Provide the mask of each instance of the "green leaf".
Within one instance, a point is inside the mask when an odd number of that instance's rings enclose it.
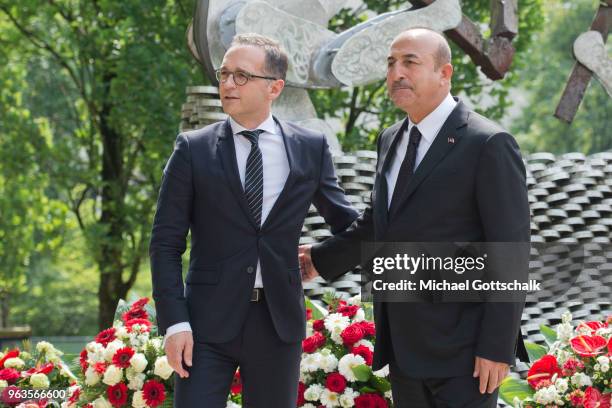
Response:
[[[372,370],[370,366],[363,364],[358,366],[352,367],[352,370],[354,374],[358,381],[365,382],[367,382],[373,374],[372,375]]]
[[[547,354],[547,348],[543,346],[530,342],[525,342],[525,346],[528,353],[529,359],[531,363],[532,363],[538,360],[546,354]]]
[[[377,390],[369,386],[364,386],[359,389],[359,393],[361,394],[372,393],[378,393]]]
[[[375,388],[379,391],[384,394],[386,392],[391,390],[391,383],[387,380],[384,378],[379,377],[372,375],[372,376],[369,383]]]
[[[553,344],[553,343],[557,341],[557,335],[555,330],[547,326],[542,324],[541,326],[540,324],[540,330],[543,335],[544,336],[546,341],[549,346]]]
[[[312,310],[312,317],[314,320],[318,320],[324,318],[324,314],[321,308],[310,300],[310,298],[306,297],[305,298],[305,307]]]
[[[533,389],[529,386],[527,382],[523,380],[519,380],[511,377],[508,377],[502,381],[499,390],[499,396],[502,400],[508,404],[513,405],[514,398],[517,397],[521,400],[534,395]]]

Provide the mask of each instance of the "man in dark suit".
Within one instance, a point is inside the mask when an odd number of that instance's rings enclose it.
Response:
[[[176,371],[175,407],[224,408],[234,373],[239,365],[243,384],[243,406],[258,408],[287,408],[296,406],[301,342],[305,335],[305,308],[299,268],[297,248],[304,219],[312,201],[334,232],[344,230],[358,215],[348,202],[337,182],[329,150],[323,135],[274,118],[271,114],[271,103],[282,93],[288,58],[276,42],[254,33],[236,37],[225,55],[217,75],[223,108],[230,118],[201,129],[180,134],[164,171],[150,243],[153,290],[160,333],[165,335],[165,349],[170,364]],[[191,230],[191,247],[188,273],[183,284],[181,258],[186,248],[186,235]]]
[[[464,103],[450,96],[452,69],[449,44],[441,34],[425,29],[411,29],[400,34],[392,42],[388,59],[387,80],[388,92],[395,105],[407,113],[407,118],[382,131],[377,142],[378,157],[376,178],[370,205],[347,230],[313,247],[303,246],[300,250],[303,278],[308,280],[319,274],[330,281],[363,261],[364,242],[410,242],[419,243],[487,242],[528,243],[530,238],[530,221],[525,170],[518,147],[513,137],[496,124],[467,108]],[[375,319],[377,326],[374,369],[389,364],[395,406],[402,408],[438,407],[496,407],[498,386],[514,362],[523,302],[416,302],[375,302]],[[525,270],[529,257],[515,258],[516,267]]]

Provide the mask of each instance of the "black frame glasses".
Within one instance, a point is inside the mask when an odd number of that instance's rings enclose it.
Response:
[[[216,69],[215,74],[216,78],[219,83],[224,82],[228,80],[231,75],[234,82],[237,86],[242,86],[247,84],[251,79],[256,78],[270,80],[277,80],[278,78],[257,75],[241,70],[231,71],[223,69]],[[225,75],[225,79],[221,79],[223,75]]]

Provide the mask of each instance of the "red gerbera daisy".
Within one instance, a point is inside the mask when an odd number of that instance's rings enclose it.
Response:
[[[100,332],[95,338],[96,342],[101,344],[106,347],[110,342],[116,339],[115,333],[116,329],[113,327]]]
[[[143,297],[134,302],[131,306],[131,309],[137,309],[142,308],[149,302],[149,298],[147,297]]]
[[[130,360],[135,353],[133,349],[129,347],[125,347],[117,350],[113,356],[112,360],[113,364],[117,366],[122,368],[126,368],[130,366]]]
[[[141,308],[137,308],[139,309],[131,309],[124,313],[123,312],[122,319],[125,323],[126,322],[133,319],[148,319],[148,315],[146,311]]]
[[[163,403],[166,397],[165,389],[164,385],[157,381],[153,380],[148,380],[150,381],[145,382],[142,389],[143,393],[143,398],[149,407],[156,407]]]
[[[107,395],[109,401],[113,407],[120,407],[126,404],[128,396],[128,389],[126,385],[122,382],[121,382],[113,386],[109,386],[107,389]]]

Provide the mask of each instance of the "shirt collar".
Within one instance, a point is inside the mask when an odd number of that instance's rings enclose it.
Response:
[[[422,136],[427,142],[431,144],[447,119],[455,107],[457,103],[449,92],[441,103],[417,125],[418,129],[422,135]],[[408,117],[409,122],[408,131],[415,125],[410,120]]]
[[[267,119],[256,127],[255,129],[259,129],[264,131],[267,133],[276,134],[276,127],[275,122],[271,113],[270,113]],[[248,129],[244,127],[237,122],[230,116],[229,118],[232,131],[233,134],[236,135],[240,132],[246,130],[255,130],[253,129]]]

